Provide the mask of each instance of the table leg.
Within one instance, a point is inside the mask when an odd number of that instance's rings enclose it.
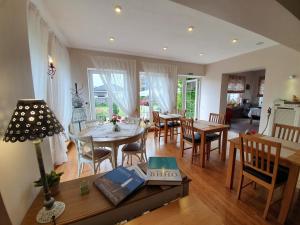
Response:
[[[113,161],[114,165],[113,165],[115,169],[117,166],[117,162],[118,154],[118,150],[119,146],[114,144],[112,145]]]
[[[168,134],[168,120],[165,119],[164,122],[164,143],[167,144]]]
[[[226,183],[226,187],[230,189],[232,189],[233,185],[234,174],[235,170],[236,154],[236,149],[233,143],[230,143],[229,158],[227,172]]]
[[[293,165],[289,167],[289,174],[285,189],[284,191],[279,214],[278,219],[277,219],[280,224],[284,224],[288,215],[289,210],[293,200],[294,194],[296,187],[298,179],[299,173],[299,167],[295,165]]]
[[[201,137],[200,152],[200,167],[205,168],[205,164],[206,156],[205,152],[206,140],[205,136],[206,136],[205,132],[201,132]]]
[[[228,133],[228,129],[227,128],[223,130],[222,135],[223,136],[222,141],[222,147],[221,156],[221,160],[224,161],[226,160],[226,156],[227,142]]]

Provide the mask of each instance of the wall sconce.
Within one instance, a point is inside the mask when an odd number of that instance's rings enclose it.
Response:
[[[52,80],[54,76],[55,75],[56,69],[54,65],[53,60],[51,56],[48,56],[48,74]]]
[[[291,80],[296,78],[296,75],[289,75],[288,79],[290,79]]]

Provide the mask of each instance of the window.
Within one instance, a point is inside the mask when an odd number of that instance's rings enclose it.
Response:
[[[260,77],[259,80],[258,96],[259,97],[263,97],[264,93],[265,79],[264,77]]]
[[[227,93],[244,93],[245,91],[245,77],[241,76],[231,75],[230,74],[228,84]]]
[[[91,114],[91,118],[103,121],[105,121],[109,120],[112,116],[113,115],[119,115],[124,117],[126,115],[125,114],[122,109],[118,106],[118,104],[113,101],[112,94],[116,94],[117,95],[119,93],[111,93],[108,89],[101,77],[96,71],[92,71],[90,72],[89,73],[89,84],[90,92]],[[110,85],[119,85],[116,83],[114,83]],[[117,74],[117,76],[122,76],[122,74]],[[123,87],[119,87],[120,89]]]
[[[198,112],[197,113],[198,98],[198,94],[199,90],[198,89],[200,80],[193,77],[181,76],[178,78],[177,95],[177,108],[178,112],[184,109],[186,109],[186,116],[189,118],[197,118]]]
[[[158,103],[157,98],[156,100],[151,90],[149,80],[146,75],[142,72],[140,74],[140,117],[145,119],[149,119],[152,120],[152,111],[159,111],[161,110]]]
[[[232,105],[238,105],[242,103],[242,93],[228,93],[227,96],[227,104]]]

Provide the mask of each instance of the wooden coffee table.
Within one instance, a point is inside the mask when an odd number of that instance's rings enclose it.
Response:
[[[118,206],[116,207],[94,186],[93,182],[99,175],[95,175],[61,183],[60,192],[55,198],[56,200],[64,202],[66,206],[65,210],[61,216],[56,221],[56,225],[74,224],[79,225],[83,224],[96,225],[108,225],[115,224],[120,221],[129,220],[141,215],[145,212],[158,208],[171,201],[188,195],[189,191],[189,184],[190,180],[183,172],[182,174],[183,180],[181,185],[177,186],[145,186],[139,190]],[[29,209],[23,220],[22,225],[33,225],[38,224],[36,221],[36,215],[42,206],[43,200],[43,193],[41,192],[34,201],[32,205]],[[88,182],[90,193],[83,196],[80,195],[80,183],[84,180]]]

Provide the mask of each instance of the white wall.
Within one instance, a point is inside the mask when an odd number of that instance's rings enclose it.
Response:
[[[33,98],[33,87],[30,64],[29,48],[27,35],[26,12],[27,0],[2,0],[0,3],[0,33],[1,35],[0,48],[0,126],[1,130],[5,129],[9,121],[11,115],[16,105],[18,99],[25,98]],[[22,143],[3,143],[1,135],[0,148],[0,191],[10,219],[14,225],[20,224],[24,216],[36,195],[39,190],[34,187],[32,182],[39,177],[38,166],[34,149],[32,143],[28,142]],[[43,153],[46,170],[52,168],[52,164],[49,146],[46,142],[43,149]]]
[[[71,70],[73,82],[73,87],[75,82],[79,83],[78,84],[78,88],[82,88],[82,96],[85,102],[89,102],[88,80],[87,73],[87,68],[93,68],[94,66],[92,62],[89,57],[89,56],[93,55],[102,56],[116,57],[136,60],[137,69],[136,74],[139,75],[139,72],[142,71],[142,67],[141,62],[144,61],[158,63],[169,63],[174,64],[178,66],[178,74],[185,74],[192,73],[195,75],[204,75],[204,65],[198,64],[181,62],[152,58],[143,57],[131,55],[120,54],[103,52],[99,51],[94,51],[70,48],[69,50],[71,63]],[[88,112],[89,114],[89,107],[87,107]]]
[[[282,98],[291,100],[294,94],[300,97],[300,53],[282,45],[276,46],[260,50],[211,64],[207,65],[206,70],[206,76],[202,78],[201,95],[200,119],[207,119],[210,112],[224,112],[226,107],[226,90],[227,86],[222,81],[222,74],[261,69],[266,69],[266,78],[264,98],[264,102],[262,110],[262,115],[260,123],[260,132],[264,128],[267,116],[266,112],[268,107],[271,106],[275,99]],[[289,80],[288,76],[292,74],[298,75],[295,80]]]

